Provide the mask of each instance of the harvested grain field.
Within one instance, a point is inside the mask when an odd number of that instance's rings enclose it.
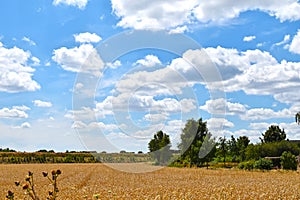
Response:
[[[220,169],[216,170],[198,169],[165,168],[147,173],[128,173],[115,170],[108,167],[102,164],[36,164],[4,165],[0,165],[0,199],[4,199],[8,189],[15,192],[16,199],[23,199],[21,188],[17,188],[14,184],[14,181],[23,180],[29,170],[33,172],[37,191],[41,198],[45,200],[47,192],[50,188],[49,182],[42,175],[42,171],[50,171],[53,169],[60,169],[62,174],[59,178],[59,199],[65,200],[88,199],[93,199],[93,194],[99,194],[99,199],[200,199],[293,199],[300,199],[300,176],[298,172],[271,171],[269,172],[251,172],[245,171]]]

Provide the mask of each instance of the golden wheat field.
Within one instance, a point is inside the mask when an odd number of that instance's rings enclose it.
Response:
[[[53,169],[60,169],[62,173],[58,180],[60,190],[58,199],[64,200],[89,199],[93,199],[93,194],[99,194],[99,199],[200,199],[284,199],[300,199],[300,176],[299,172],[272,171],[270,172],[253,172],[234,170],[217,169],[217,170],[198,169],[164,168],[153,172],[143,173],[128,173],[115,170],[102,164],[32,164],[8,165],[4,164],[0,166],[0,191],[1,199],[5,199],[6,191],[11,190],[15,193],[16,199],[23,199],[21,188],[17,188],[14,184],[14,181],[23,180],[30,169],[34,174],[36,189],[41,199],[46,199],[46,194],[50,187],[49,183],[42,175],[42,171],[50,171]]]

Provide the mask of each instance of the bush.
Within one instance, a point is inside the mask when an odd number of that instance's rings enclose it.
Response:
[[[284,151],[286,152],[283,152],[280,158],[281,158],[281,165],[283,169],[288,170],[297,170],[297,165],[296,156],[294,155],[290,152]]]
[[[250,170],[248,171],[253,170],[254,166],[254,162],[256,161],[251,160],[249,161],[239,163],[238,167],[239,169]]]
[[[265,170],[271,170],[273,166],[273,165],[272,161],[264,158],[262,158],[256,161],[255,162],[253,167],[256,169]]]

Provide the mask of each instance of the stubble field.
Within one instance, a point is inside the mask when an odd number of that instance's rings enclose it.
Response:
[[[282,171],[260,172],[251,172],[245,171],[220,169],[216,170],[196,169],[164,168],[153,172],[143,173],[128,173],[116,170],[101,164],[34,164],[6,165],[4,164],[0,166],[0,199],[4,199],[8,190],[15,192],[16,199],[23,199],[21,188],[16,188],[14,181],[22,181],[29,170],[33,172],[36,184],[36,188],[38,193],[42,199],[46,199],[46,194],[50,187],[49,182],[42,175],[42,171],[50,171],[53,169],[59,169],[63,172],[59,177],[59,200],[93,199],[93,194],[99,194],[99,199],[205,199],[290,199],[300,199],[300,177],[299,172],[286,172]],[[139,164],[138,168],[142,167]]]

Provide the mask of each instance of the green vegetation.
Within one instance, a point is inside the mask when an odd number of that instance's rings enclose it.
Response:
[[[157,164],[162,165],[163,165],[167,164],[172,155],[172,154],[170,150],[171,143],[170,140],[169,135],[166,134],[161,131],[158,131],[154,136],[154,138],[149,141],[148,147],[150,151],[152,157],[156,160]]]
[[[149,154],[141,154],[143,153],[136,154],[131,152],[115,153],[111,153],[79,152],[70,152],[68,151],[64,153],[57,153],[46,151],[39,151],[37,152],[31,152],[33,153],[25,152],[0,152],[0,163],[5,164],[11,164],[34,163],[98,163],[102,162],[109,163],[122,163],[127,162],[125,163],[134,162],[149,162],[152,160]]]
[[[262,143],[264,143],[279,142],[286,139],[286,135],[284,129],[282,131],[279,126],[275,125],[271,125],[267,131],[266,130],[265,134],[262,134],[263,138],[260,138]]]
[[[214,141],[209,132],[207,127],[207,123],[202,121],[202,118],[197,121],[193,119],[188,120],[184,127],[182,131],[181,138],[181,142],[177,145],[181,153],[181,157],[174,162],[171,166],[181,166],[185,167],[187,166],[191,167],[196,165],[197,167],[202,166],[206,163],[206,164],[212,160],[216,150]]]
[[[283,169],[290,170],[297,170],[297,165],[296,156],[294,155],[290,152],[285,151],[285,152],[282,153],[281,158],[281,165]]]
[[[256,144],[252,144],[247,136],[241,136],[236,139],[233,135],[229,140],[225,137],[221,137],[215,142],[216,139],[211,137],[211,134],[208,130],[205,121],[204,123],[201,118],[197,121],[193,119],[188,120],[181,134],[181,141],[178,146],[181,151],[181,157],[172,163],[171,166],[182,167],[191,166],[200,167],[204,166],[208,167],[208,163],[213,167],[218,167],[219,163],[223,163],[223,167],[228,167],[237,166],[241,169],[251,170],[254,169],[269,170],[273,168],[293,169],[292,170],[297,169],[297,163],[296,158],[300,153],[300,145],[296,143],[286,140],[285,130],[276,125],[272,125],[262,134],[261,143]],[[200,155],[203,148],[207,150],[204,157]]]
[[[296,156],[300,155],[300,142],[294,141],[289,141],[286,137],[285,130],[276,125],[271,125],[262,135],[260,143],[252,144],[247,136],[240,136],[236,139],[233,135],[229,139],[225,137],[213,138],[207,127],[207,123],[201,118],[197,120],[191,119],[187,120],[180,137],[181,140],[178,145],[178,150],[171,150],[171,144],[169,135],[160,130],[154,134],[153,138],[149,141],[148,146],[150,153],[144,153],[140,150],[138,153],[122,151],[119,153],[110,153],[104,152],[100,153],[94,152],[84,152],[67,151],[63,153],[56,153],[52,150],[48,151],[43,149],[33,153],[19,152],[8,148],[4,149],[0,148],[0,163],[13,163],[17,164],[26,163],[97,163],[101,162],[110,163],[151,162],[155,161],[159,165],[166,165],[178,167],[220,167],[220,166],[229,168],[236,166],[241,169],[251,170],[252,169],[259,169],[268,170],[272,168],[280,168],[292,170],[297,170],[297,161]],[[295,117],[298,124],[300,119],[300,112],[298,112]]]

